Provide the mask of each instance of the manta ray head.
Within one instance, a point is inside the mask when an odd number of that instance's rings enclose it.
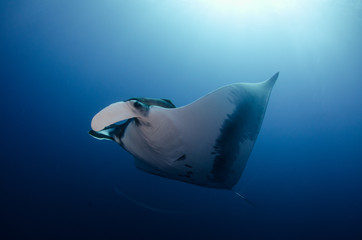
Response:
[[[141,127],[146,128],[150,126],[150,121],[149,114],[152,107],[156,106],[164,108],[175,108],[175,106],[170,100],[166,99],[144,98],[130,98],[130,99],[112,104],[102,110],[93,117],[91,124],[92,130],[88,131],[90,135],[98,139],[112,140],[120,143],[119,140],[123,135],[127,127],[130,123],[134,123],[135,125]]]

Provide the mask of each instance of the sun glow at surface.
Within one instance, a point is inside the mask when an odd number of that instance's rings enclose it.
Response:
[[[196,15],[202,19],[210,22],[229,23],[241,26],[250,25],[250,23],[262,24],[285,23],[297,21],[309,22],[314,20],[311,17],[323,14],[328,7],[332,4],[330,0],[184,0],[182,3],[182,8],[186,7],[187,8]]]

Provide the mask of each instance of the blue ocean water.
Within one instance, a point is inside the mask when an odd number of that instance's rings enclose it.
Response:
[[[191,0],[173,1],[169,0],[45,1],[4,1],[0,3],[1,146],[0,175],[0,239],[362,239],[362,26],[362,4],[361,0],[339,1],[328,0],[284,1]],[[171,99],[176,106],[182,106],[224,85],[239,82],[258,82],[268,79],[277,71],[281,73],[274,88],[260,133],[243,175],[235,188],[257,206],[252,206],[230,191],[204,188],[148,174],[135,168],[132,156],[115,143],[95,140],[88,135],[91,118],[102,108],[114,102],[140,96]],[[157,211],[153,209],[162,209],[170,212]]]

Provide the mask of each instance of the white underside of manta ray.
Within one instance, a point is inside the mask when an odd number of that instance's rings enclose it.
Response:
[[[138,168],[144,171],[161,176],[206,187],[226,189],[231,189],[238,182],[244,169],[257,137],[263,120],[271,91],[275,82],[278,77],[278,73],[266,81],[259,83],[236,83],[222,87],[185,106],[176,108],[171,101],[164,99],[134,98],[112,104],[95,115],[91,123],[92,129],[89,133],[95,138],[112,140],[116,142],[135,157],[135,163]]]

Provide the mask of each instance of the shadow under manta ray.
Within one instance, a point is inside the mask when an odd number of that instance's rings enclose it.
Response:
[[[225,86],[214,91],[185,106],[176,108],[172,102],[166,99],[134,98],[112,104],[102,110],[93,117],[91,124],[92,130],[88,132],[95,138],[115,141],[135,157],[136,167],[144,171],[164,177],[205,187],[233,190],[233,186],[238,182],[244,169],[257,137],[264,117],[270,94],[279,73],[275,73],[270,79],[260,83],[237,83]],[[246,200],[242,195],[235,193]]]

